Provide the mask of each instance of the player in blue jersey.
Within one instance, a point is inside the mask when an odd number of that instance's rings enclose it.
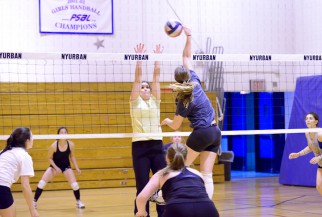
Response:
[[[183,51],[183,66],[177,67],[174,73],[176,84],[171,85],[172,89],[177,93],[176,101],[177,106],[174,118],[172,119],[167,118],[162,121],[160,125],[166,125],[176,130],[180,127],[185,117],[188,119],[193,130],[186,142],[188,149],[188,154],[186,163],[189,167],[200,154],[200,171],[205,181],[206,189],[210,199],[212,198],[214,186],[213,185],[213,176],[212,172],[218,150],[221,143],[221,132],[216,123],[215,118],[215,112],[213,107],[202,87],[200,79],[192,69],[191,58],[191,30],[184,26],[184,30],[186,37],[186,42]]]
[[[146,202],[157,189],[161,188],[164,199],[166,203],[163,217],[193,217],[197,216],[204,217],[218,217],[219,215],[214,203],[210,200],[205,188],[205,185],[202,174],[196,170],[185,166],[185,162],[187,155],[187,150],[186,146],[180,143],[173,143],[169,148],[167,154],[167,167],[153,175],[149,182],[137,197],[136,201],[138,209],[135,217],[147,217],[147,212],[145,206]]]

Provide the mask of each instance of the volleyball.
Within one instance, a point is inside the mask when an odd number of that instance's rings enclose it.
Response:
[[[180,35],[183,29],[182,25],[179,21],[175,20],[168,20],[165,25],[164,28],[167,35],[171,37],[176,37]]]
[[[149,201],[154,202],[159,205],[165,205],[165,203],[164,199],[162,195],[162,190],[159,190],[153,194],[150,198]]]

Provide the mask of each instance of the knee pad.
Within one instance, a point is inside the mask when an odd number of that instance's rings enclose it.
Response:
[[[77,182],[73,182],[71,185],[71,186],[74,191],[79,190],[79,186]]]
[[[214,188],[213,180],[213,176],[212,172],[208,172],[202,171],[201,172],[205,185],[206,191],[210,199],[212,199]]]
[[[202,176],[205,183],[211,183],[209,182],[213,183],[213,174],[214,173],[210,172],[201,171]]]
[[[44,187],[45,187],[47,183],[43,180],[40,180],[37,187],[40,189],[44,189]]]

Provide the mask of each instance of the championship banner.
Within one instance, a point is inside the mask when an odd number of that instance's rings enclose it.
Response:
[[[114,34],[113,19],[113,0],[39,0],[39,23],[40,33],[47,34],[49,33],[54,34]]]

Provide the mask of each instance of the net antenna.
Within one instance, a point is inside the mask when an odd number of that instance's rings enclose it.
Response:
[[[171,4],[169,0],[167,0],[167,3],[168,5],[174,13],[175,15],[178,19],[183,25],[184,26],[185,26],[184,23],[181,18],[180,18]],[[193,42],[196,44],[199,50],[200,51],[197,51],[202,53],[202,49],[201,47],[193,37],[192,38]]]

